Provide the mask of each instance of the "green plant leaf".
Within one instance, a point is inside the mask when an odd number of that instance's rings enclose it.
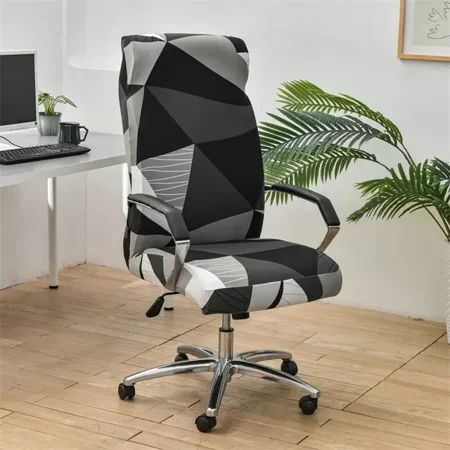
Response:
[[[60,95],[56,97],[53,96],[48,93],[40,91],[38,94],[38,104],[43,105],[44,109],[44,113],[47,115],[54,115],[56,106],[59,103],[64,104],[68,104],[74,107],[76,107],[75,103],[64,95]]]
[[[434,158],[431,162],[430,168],[430,172],[432,179],[433,183],[444,186],[450,189],[450,163],[442,160],[438,158]]]
[[[60,95],[55,98],[55,99],[57,103],[68,104],[74,107],[77,107],[75,103],[67,97],[63,95]]]
[[[350,96],[342,94],[338,95],[328,93],[312,83],[304,80],[296,80],[283,83],[278,92],[279,100],[283,105],[284,108],[293,111],[304,111],[308,112],[319,111],[327,113],[336,113],[349,114],[367,118],[381,125],[389,135],[394,145],[398,142],[403,143],[403,138],[401,132],[395,124],[381,113],[372,109],[361,101]]]
[[[269,114],[270,121],[262,122],[259,127],[266,181],[271,184],[284,183],[302,186],[307,186],[335,178],[357,160],[366,160],[382,166],[387,170],[388,177],[366,181],[356,184],[367,203],[349,216],[348,221],[356,222],[364,218],[391,219],[423,209],[429,214],[450,242],[450,163],[437,158],[417,165],[403,142],[403,137],[397,126],[380,112],[374,110],[359,100],[348,95],[333,95],[307,81],[298,80],[284,83],[278,93],[282,107],[274,114]],[[362,150],[362,146],[373,139],[380,139],[395,147],[406,160],[405,166],[400,164],[392,169],[381,162],[372,154]],[[266,195],[269,203],[285,203],[291,196],[270,190]]]
[[[306,187],[335,178],[347,169],[353,163],[359,160],[376,161],[376,156],[362,150],[337,147],[330,148],[325,152],[319,147],[307,154],[299,154],[299,157],[287,163],[277,160],[273,161],[269,160],[265,162],[265,179],[268,184],[277,184],[284,183],[299,186]],[[282,192],[270,191],[266,194],[268,202],[278,204],[287,202],[291,197],[290,195]]]
[[[41,104],[42,104],[48,100],[49,96],[49,94],[44,92],[39,92],[38,95],[38,103]]]
[[[367,197],[367,202],[359,209],[351,214],[347,219],[352,222],[357,222],[363,218],[392,219],[422,209],[433,208],[437,211],[443,222],[444,228],[449,229],[450,221],[450,186],[444,183],[440,184],[435,182],[434,168],[436,163],[425,160],[422,164],[410,165],[405,169],[400,163],[396,169],[391,169],[391,177],[370,180],[357,183],[357,187],[361,192],[363,197]],[[450,232],[446,238],[450,239]]]
[[[368,141],[376,138],[389,141],[389,136],[377,129],[363,122],[357,118],[348,116],[336,116],[321,112],[296,112],[280,109],[278,115],[270,114],[274,122],[261,122],[259,131],[264,162],[268,160],[274,161],[278,160],[287,163],[298,158],[299,154],[307,154],[311,152],[324,152],[331,148],[340,147],[359,148]]]

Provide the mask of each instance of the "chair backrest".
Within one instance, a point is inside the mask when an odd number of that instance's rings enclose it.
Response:
[[[264,181],[261,152],[255,117],[249,100],[244,90],[248,75],[248,53],[244,42],[238,38],[213,35],[175,34],[126,36],[122,38],[123,57],[119,83],[119,92],[125,140],[128,153],[132,192],[149,194],[171,204],[181,211],[187,225],[193,243],[214,242],[259,237],[263,221],[264,205]],[[125,243],[131,252],[130,256],[150,247],[163,247],[172,244],[166,232],[151,222],[136,208],[130,208]]]

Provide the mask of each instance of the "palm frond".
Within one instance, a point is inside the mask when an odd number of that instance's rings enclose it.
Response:
[[[319,146],[316,151],[308,154],[302,154],[299,158],[288,163],[277,161],[267,161],[264,167],[265,179],[268,184],[277,184],[284,183],[296,186],[308,187],[317,184],[319,181],[324,182],[337,177],[348,168],[350,164],[359,160],[376,161],[375,155],[361,150],[337,147],[331,148],[326,152],[322,152]],[[291,199],[290,195],[283,192],[268,191],[265,198],[272,204],[282,204]]]
[[[394,144],[398,142],[403,143],[403,137],[397,126],[389,119],[379,112],[372,109],[361,101],[350,96],[341,94],[339,95],[328,93],[312,83],[304,80],[296,80],[283,83],[278,92],[279,100],[283,105],[283,108],[292,111],[316,112],[335,113],[350,114],[367,118],[381,125],[389,136]]]
[[[430,172],[433,182],[439,185],[445,186],[450,189],[450,163],[442,160],[438,158],[434,158],[431,162],[430,168]]]
[[[401,217],[406,214],[411,213],[420,209],[433,208],[437,211],[447,229],[450,223],[450,187],[434,183],[431,168],[433,164],[426,160],[422,163],[409,166],[407,172],[400,163],[396,169],[390,169],[391,177],[370,180],[358,183],[357,187],[368,200],[363,206],[348,217],[348,221],[357,222],[364,217],[380,219],[391,219],[395,217]]]
[[[354,223],[365,217],[370,218],[392,219],[424,208],[450,242],[450,163],[437,158],[417,165],[403,142],[403,135],[392,121],[359,100],[348,95],[328,93],[312,83],[300,80],[284,83],[277,94],[282,105],[275,114],[268,114],[272,120],[260,123],[259,128],[266,179],[271,184],[284,183],[302,186],[308,186],[334,178],[350,167],[356,160],[367,160],[382,166],[388,171],[388,177],[361,182],[356,185],[367,202],[347,218]],[[389,168],[373,155],[362,150],[362,146],[373,139],[383,140],[398,149],[406,161],[405,167],[400,164],[395,168]],[[272,203],[285,203],[291,196],[270,190],[266,198]]]
[[[278,160],[288,163],[297,158],[299,153],[306,154],[315,151],[319,148],[323,152],[336,147],[360,148],[365,143],[376,138],[389,141],[388,135],[354,117],[346,116],[340,117],[318,111],[314,112],[296,112],[280,109],[278,115],[270,114],[274,122],[261,122],[259,129],[260,138],[264,161],[271,160]]]
[[[333,147],[324,152],[319,147],[308,154],[299,154],[299,158],[291,160],[289,163],[277,160],[267,160],[265,164],[265,179],[268,184],[278,184],[283,183],[306,187],[338,177],[338,175],[347,170],[350,164],[359,160],[376,161],[375,155],[369,153],[358,149],[350,149],[338,147]],[[273,191],[269,191],[266,195],[267,200],[272,204],[286,203],[290,198],[289,194]]]

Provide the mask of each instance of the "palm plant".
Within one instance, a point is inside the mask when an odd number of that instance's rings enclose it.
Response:
[[[359,100],[347,95],[328,93],[310,82],[300,80],[283,83],[278,92],[280,106],[275,114],[269,114],[271,121],[262,122],[259,126],[266,180],[269,184],[286,183],[306,187],[335,178],[346,170],[354,163],[362,160],[382,167],[387,172],[385,177],[359,182],[356,186],[366,203],[347,218],[350,222],[357,222],[363,218],[392,219],[421,209],[425,210],[448,241],[450,241],[450,163],[437,158],[416,163],[406,146],[401,132],[392,121]],[[390,167],[378,159],[376,155],[363,149],[364,145],[373,140],[381,141],[397,151],[404,161],[395,167]],[[268,191],[268,201],[276,204],[288,201],[291,197],[283,192]]]

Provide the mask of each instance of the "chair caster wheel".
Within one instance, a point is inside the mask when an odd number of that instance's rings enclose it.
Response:
[[[135,389],[134,385],[128,386],[121,382],[118,386],[118,394],[121,400],[131,400],[134,398],[135,394]]]
[[[283,372],[291,375],[294,376],[298,373],[298,368],[296,363],[292,360],[283,360],[283,361],[281,365],[281,371]]]
[[[209,432],[216,426],[217,422],[215,417],[211,417],[206,415],[207,414],[203,414],[199,416],[198,416],[195,422],[196,425],[199,431],[205,433]]]
[[[184,361],[189,359],[187,354],[185,353],[178,353],[174,360],[176,362]]]
[[[304,415],[312,415],[316,411],[318,404],[318,400],[317,398],[313,398],[307,395],[307,396],[302,397],[299,401],[299,407]]]

